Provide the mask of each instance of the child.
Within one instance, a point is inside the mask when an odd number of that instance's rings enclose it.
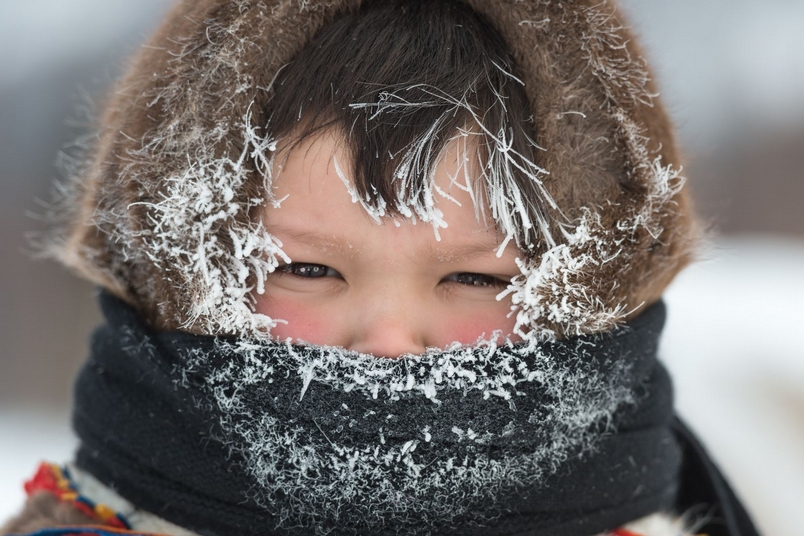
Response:
[[[107,108],[93,157],[68,200],[68,226],[55,250],[61,261],[99,285],[106,322],[93,336],[90,360],[77,380],[74,425],[81,442],[74,464],[43,467],[26,486],[30,501],[5,531],[102,534],[114,530],[177,535],[339,534],[584,535],[603,534],[756,534],[747,516],[692,435],[673,417],[670,379],[655,357],[663,318],[662,291],[692,255],[695,233],[671,130],[638,49],[611,4],[592,2],[453,0],[335,1],[187,0],[179,3],[130,69]],[[681,515],[702,504],[711,515],[687,531]]]

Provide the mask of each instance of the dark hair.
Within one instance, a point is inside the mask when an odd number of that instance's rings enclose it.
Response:
[[[364,3],[360,8],[341,14],[323,27],[286,67],[278,73],[273,86],[275,93],[269,104],[270,130],[274,138],[293,133],[293,146],[331,126],[345,136],[353,163],[352,174],[357,193],[371,208],[387,204],[389,214],[400,213],[400,205],[423,203],[429,187],[427,180],[448,140],[463,129],[475,129],[486,184],[472,185],[474,193],[503,194],[497,205],[490,199],[493,218],[511,235],[515,234],[521,247],[533,220],[542,222],[544,192],[537,178],[541,172],[534,163],[533,123],[525,90],[503,39],[490,23],[459,1],[397,0]],[[502,184],[488,184],[495,170],[490,168],[502,166],[508,175]],[[400,169],[405,153],[418,144],[420,153],[408,159],[407,165]],[[492,163],[491,158],[502,149],[509,152]],[[509,210],[500,210],[500,203],[509,205]],[[387,202],[399,198],[403,203]]]

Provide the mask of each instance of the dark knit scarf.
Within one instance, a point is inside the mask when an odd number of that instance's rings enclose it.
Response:
[[[198,336],[149,330],[133,310],[106,293],[100,300],[107,322],[94,333],[91,358],[78,378],[74,424],[81,441],[77,463],[138,506],[179,525],[205,535],[425,535],[434,534],[476,535],[588,536],[676,504],[683,451],[674,427],[670,378],[655,356],[665,313],[662,303],[652,306],[630,324],[614,332],[558,342],[497,346],[487,343],[389,360],[334,348]]]

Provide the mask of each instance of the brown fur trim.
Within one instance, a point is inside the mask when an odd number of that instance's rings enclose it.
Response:
[[[29,533],[43,529],[64,526],[92,525],[98,522],[82,513],[69,503],[61,502],[52,493],[40,492],[34,494],[28,498],[21,513],[0,529],[0,534],[5,535],[10,534]]]
[[[153,231],[161,216],[153,205],[168,194],[169,178],[185,176],[200,155],[236,160],[243,151],[243,118],[259,129],[268,118],[260,115],[269,101],[272,78],[317,31],[341,11],[359,6],[361,0],[182,0],[135,59],[107,107],[93,161],[78,184],[73,218],[56,253],[62,262],[138,307],[157,327],[203,333],[232,330],[192,310],[205,291],[199,273],[189,274],[170,258],[169,246],[154,246]],[[658,299],[678,271],[690,261],[697,231],[686,189],[676,192],[680,179],[672,178],[672,198],[652,208],[651,185],[658,164],[678,170],[681,165],[671,126],[632,34],[622,24],[614,2],[603,0],[553,1],[545,0],[463,0],[494,24],[508,45],[523,75],[534,118],[536,141],[545,149],[536,163],[550,172],[544,184],[570,222],[594,211],[599,234],[613,237],[620,250],[598,252],[590,242],[576,246],[573,254],[615,255],[613,261],[593,263],[580,272],[560,273],[593,308],[632,312]],[[245,159],[246,181],[234,199],[246,208],[231,217],[242,229],[252,224],[259,207],[248,200],[260,195],[264,180],[253,157]],[[547,330],[561,336],[606,329],[626,318],[625,314],[597,322],[544,319]],[[213,231],[219,248],[232,252],[236,249],[230,228],[222,224]],[[646,208],[649,224],[622,230],[622,222]],[[558,292],[552,298],[559,302],[564,298]]]

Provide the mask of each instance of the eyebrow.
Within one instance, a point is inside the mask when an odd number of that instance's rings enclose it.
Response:
[[[443,261],[458,261],[465,260],[484,255],[491,254],[496,256],[496,249],[499,244],[496,240],[494,242],[490,241],[482,241],[452,245],[438,245],[428,244],[427,248],[430,256]]]
[[[272,235],[276,230],[282,235],[303,243],[323,250],[333,248],[345,251],[354,251],[354,244],[343,238],[333,235],[326,235],[316,232],[300,229],[282,226],[271,226],[269,231]]]
[[[444,245],[428,243],[425,251],[428,256],[443,261],[458,261],[465,260],[482,255],[491,254],[496,255],[496,250],[500,243],[497,239],[492,241],[488,240],[451,245]],[[271,226],[269,232],[277,231],[281,234],[308,245],[324,250],[332,248],[345,252],[355,253],[356,244],[336,235],[328,235],[313,231],[282,226]]]

